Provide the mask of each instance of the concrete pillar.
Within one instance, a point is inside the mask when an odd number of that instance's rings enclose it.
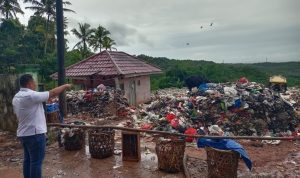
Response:
[[[119,78],[117,76],[115,79],[114,77],[116,89],[120,89],[120,85]]]

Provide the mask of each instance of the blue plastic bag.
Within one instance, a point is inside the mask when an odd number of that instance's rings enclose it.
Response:
[[[58,112],[59,111],[59,107],[58,103],[54,103],[50,104],[46,104],[46,112],[49,113]]]
[[[208,90],[209,88],[207,84],[208,83],[202,83],[204,84],[200,84],[198,89],[202,92],[204,92]]]

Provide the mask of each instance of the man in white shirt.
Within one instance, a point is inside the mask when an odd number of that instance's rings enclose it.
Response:
[[[20,77],[20,91],[14,96],[13,101],[13,105],[14,111],[18,119],[18,123],[17,136],[21,141],[24,151],[23,172],[24,178],[42,178],[42,164],[45,154],[46,141],[45,134],[47,131],[46,120],[43,105],[42,103],[47,101],[50,98],[58,95],[67,89],[71,88],[71,84],[66,84],[45,92],[39,92],[35,91],[36,87],[36,84],[33,78],[30,74],[25,74]]]

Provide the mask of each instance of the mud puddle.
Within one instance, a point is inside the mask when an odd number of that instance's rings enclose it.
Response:
[[[50,149],[51,154],[47,154],[44,164],[45,174],[44,174],[46,178],[70,177],[86,177],[90,178],[109,177],[131,178],[136,177],[149,177],[166,178],[168,177],[181,178],[185,177],[183,173],[169,174],[159,171],[157,167],[157,157],[155,153],[151,150],[142,151],[141,158],[141,162],[134,162],[122,161],[122,157],[120,153],[111,157],[103,159],[97,159],[91,158],[89,151],[89,147],[87,145],[84,150],[76,151],[66,151],[62,149],[58,149],[54,147]],[[116,149],[118,151],[120,150]]]

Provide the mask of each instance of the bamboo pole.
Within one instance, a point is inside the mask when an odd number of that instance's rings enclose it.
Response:
[[[99,129],[106,128],[120,130],[136,132],[142,132],[152,134],[169,135],[181,137],[190,137],[197,138],[216,139],[234,139],[239,140],[243,139],[252,140],[300,140],[300,137],[269,137],[249,136],[217,136],[197,135],[192,135],[176,133],[167,132],[161,131],[147,130],[132,128],[121,127],[117,126],[107,125],[102,126],[88,125],[84,125],[64,124],[54,123],[50,123],[46,125],[50,127],[66,127],[73,128],[92,129]]]

